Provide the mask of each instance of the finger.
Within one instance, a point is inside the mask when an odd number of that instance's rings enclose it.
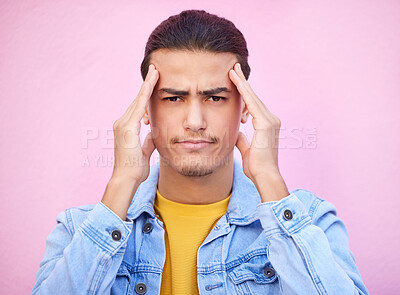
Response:
[[[250,85],[243,72],[241,69],[241,67],[240,63],[236,63],[233,68],[233,69],[243,83],[245,88],[251,93],[255,94],[251,88]]]
[[[145,81],[143,83],[138,95],[135,100],[130,109],[128,115],[129,121],[133,120],[134,121],[140,121],[145,113],[145,109],[153,92],[155,86],[157,82],[159,77],[159,72],[153,67],[155,66],[151,64],[149,67],[149,71],[152,71],[146,77]]]
[[[142,149],[144,153],[147,158],[150,158],[151,155],[155,149],[155,146],[153,141],[152,134],[153,133],[149,132],[146,137],[143,144]]]
[[[158,72],[155,68],[153,64],[150,64],[149,67],[146,77],[142,84],[140,89],[136,97],[133,101],[129,106],[121,118],[121,121],[128,121],[131,117],[133,110],[137,107],[138,103],[143,97],[143,95],[150,89],[146,89],[150,86],[151,90],[150,94],[149,98],[150,97],[153,89],[158,79]]]
[[[149,70],[143,83],[142,84],[142,85],[137,96],[137,97],[140,101],[140,97],[144,97],[142,96],[149,90],[152,92],[156,83],[158,79],[158,74],[159,74],[157,70],[153,64],[150,64],[149,66]],[[151,86],[150,90],[148,87],[148,86]],[[151,85],[145,85],[149,83]]]
[[[272,113],[258,97],[251,88],[243,73],[240,68],[240,64],[236,62],[234,69],[230,70],[230,77],[234,84],[237,86],[238,90],[242,96],[242,98],[246,105],[250,113],[256,121],[264,120],[260,118],[265,118],[272,123],[276,122],[280,125],[280,120]]]
[[[244,87],[246,88],[249,94],[251,94],[254,99],[255,102],[258,103],[259,107],[261,107],[267,110],[268,110],[263,102],[260,100],[251,87],[249,82],[248,81],[245,77],[240,65],[240,63],[236,63],[233,70],[238,76],[242,82]]]
[[[152,73],[153,72],[152,69],[154,69],[154,65],[150,64],[149,67],[146,77],[143,83],[142,84],[138,94],[131,104],[128,107],[120,119],[122,121],[127,121],[127,120],[130,116],[132,108],[134,108],[137,103],[139,97],[143,91],[144,86],[144,82],[149,80]]]
[[[238,138],[236,144],[236,145],[240,152],[242,156],[243,159],[245,155],[246,154],[250,147],[250,145],[244,133],[240,131],[239,130]]]
[[[257,104],[253,94],[249,92],[249,90],[245,87],[244,83],[240,78],[237,73],[233,70],[229,70],[229,76],[237,88],[242,97],[242,98],[246,105],[248,110],[253,117],[256,118],[262,117],[261,116],[263,108],[260,108],[259,104]]]

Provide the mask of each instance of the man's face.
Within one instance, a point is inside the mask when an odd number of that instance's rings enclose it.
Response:
[[[233,151],[239,132],[240,122],[245,123],[247,119],[248,113],[243,101],[236,87],[227,74],[237,61],[235,54],[229,53],[195,52],[179,50],[160,49],[153,52],[150,63],[154,64],[160,75],[154,90],[144,117],[145,124],[150,123],[154,143],[160,155],[162,162],[167,164],[181,174],[187,176],[203,176],[211,173],[227,159]],[[194,141],[202,141],[195,144]]]

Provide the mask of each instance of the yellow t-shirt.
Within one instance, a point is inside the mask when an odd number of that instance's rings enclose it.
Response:
[[[154,205],[155,211],[164,225],[165,235],[166,259],[163,270],[160,295],[199,294],[197,282],[197,250],[217,222],[226,212],[231,194],[223,200],[211,204],[201,205],[184,204],[171,201],[163,197],[157,189]]]

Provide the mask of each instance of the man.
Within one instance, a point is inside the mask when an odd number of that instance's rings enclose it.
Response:
[[[57,215],[57,225],[47,240],[46,252],[39,269],[33,294],[368,294],[348,245],[348,235],[344,224],[336,215],[336,209],[332,204],[303,189],[288,191],[278,167],[278,135],[281,122],[278,117],[272,114],[252,90],[247,80],[250,72],[246,43],[242,35],[230,21],[202,11],[190,10],[171,17],[159,25],[150,35],[141,69],[144,81],[138,95],[123,115],[114,123],[115,147],[115,160],[113,173],[102,199],[98,204],[68,209]],[[250,144],[239,130],[240,123],[246,123],[249,113],[253,118],[254,135]],[[142,144],[139,139],[141,119],[152,128]],[[149,159],[156,147],[160,155],[160,162],[150,168]],[[241,151],[242,164],[232,156],[235,146]]]

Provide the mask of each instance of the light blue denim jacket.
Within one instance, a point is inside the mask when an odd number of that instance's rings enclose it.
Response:
[[[255,186],[245,174],[239,161],[234,158],[234,177],[231,198],[225,215],[221,217],[199,248],[197,254],[198,289],[201,295],[237,294],[369,294],[363,282],[352,253],[349,248],[348,235],[345,225],[336,215],[336,207],[303,188],[289,191],[290,195],[278,201],[263,203]],[[46,240],[46,251],[36,275],[36,283],[31,294],[159,294],[163,267],[166,255],[163,224],[155,214],[153,206],[158,180],[159,162],[151,167],[149,178],[141,184],[136,192],[124,221],[101,202],[96,204],[71,208],[60,213],[56,218],[57,224]]]

